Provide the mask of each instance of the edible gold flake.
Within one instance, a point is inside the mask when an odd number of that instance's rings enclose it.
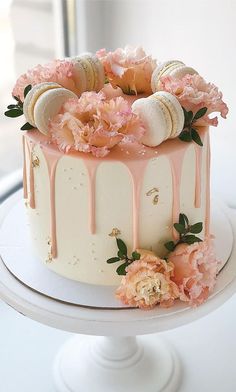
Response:
[[[47,244],[50,245],[51,245],[51,238],[49,236],[47,239]]]
[[[46,261],[46,263],[51,263],[53,260],[51,252],[48,252],[48,257]]]
[[[153,188],[146,193],[146,196],[150,196],[154,195],[152,202],[155,205],[157,205],[159,201],[159,189],[155,187]]]
[[[40,166],[40,161],[38,157],[39,156],[36,156],[32,155],[32,167],[35,168]]]
[[[113,228],[110,234],[108,235],[111,237],[116,237],[121,234],[121,231],[117,228]]]

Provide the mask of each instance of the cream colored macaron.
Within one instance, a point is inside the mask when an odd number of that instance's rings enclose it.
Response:
[[[103,65],[96,55],[89,53],[85,53],[71,59],[74,64],[74,74],[76,82],[80,92],[81,93],[85,91],[94,91],[99,92],[104,85],[105,77]]]
[[[64,88],[56,88],[54,89],[48,90],[41,94],[37,100],[34,107],[34,121],[36,126],[40,132],[46,135],[48,134],[48,130],[49,122],[56,114],[58,114],[62,106],[68,99],[73,98],[77,98],[76,94],[69,90]]]
[[[161,89],[161,85],[160,81],[161,77],[169,75],[170,76],[177,78],[181,78],[186,75],[188,74],[192,75],[193,74],[197,74],[197,71],[191,67],[186,66],[183,62],[176,60],[172,60],[159,64],[153,72],[151,80],[151,85],[153,93],[154,92],[158,91]]]
[[[23,111],[27,122],[31,124],[32,126],[36,127],[36,125],[34,119],[34,107],[36,102],[40,96],[42,94],[46,91],[57,88],[61,88],[63,87],[58,84],[53,82],[44,82],[36,85],[32,87],[32,88],[28,93],[25,98],[23,106]]]
[[[160,91],[146,98],[137,99],[133,104],[132,107],[133,112],[139,115],[146,129],[146,131],[141,141],[144,144],[151,147],[156,147],[168,138],[173,138],[179,135],[183,128],[184,124],[184,114],[181,106],[176,97],[167,92]]]

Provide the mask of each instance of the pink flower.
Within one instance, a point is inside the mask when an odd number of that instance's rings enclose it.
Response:
[[[103,157],[109,153],[110,149],[119,143],[124,140],[124,138],[137,141],[143,136],[144,130],[143,126],[138,116],[133,113],[127,101],[121,97],[107,100],[103,93],[85,92],[77,99],[70,99],[63,105],[60,113],[53,118],[50,123],[50,132],[52,141],[58,145],[59,149],[64,151],[75,150],[90,153],[97,157]]]
[[[12,95],[20,98],[23,103],[24,97],[24,89],[28,84],[35,85],[42,82],[55,82],[77,94],[79,93],[73,71],[74,67],[73,62],[66,60],[54,60],[47,64],[43,65],[38,65],[33,68],[29,70],[18,78],[13,90]]]
[[[199,305],[207,299],[215,284],[219,262],[216,258],[214,251],[213,240],[209,239],[202,242],[191,244],[193,245],[182,244],[178,245],[174,251],[169,254],[168,261],[174,264],[174,275],[172,279],[178,286],[180,293],[180,300],[188,302],[190,305],[195,306]]]
[[[200,76],[197,74],[193,75],[186,75],[181,79],[174,78],[170,76],[165,76],[161,78],[161,90],[169,92],[176,96],[182,106],[188,111],[192,110],[195,114],[200,108],[205,107],[208,109],[206,115],[201,118],[197,120],[195,124],[200,126],[209,125],[218,126],[218,118],[216,117],[210,119],[208,114],[215,112],[219,112],[224,119],[229,111],[227,105],[223,102],[222,98],[222,94],[214,84],[208,83]]]
[[[137,307],[144,309],[150,309],[159,304],[164,307],[168,307],[172,305],[174,301],[179,295],[178,287],[171,279],[173,272],[173,264],[161,259],[151,252],[138,250],[141,255],[140,261],[139,259],[130,264],[126,269],[127,274],[122,278],[121,285],[116,292],[116,297],[126,305]]]
[[[99,50],[96,54],[103,64],[107,78],[114,88],[118,86],[127,94],[138,93],[145,93],[152,94],[151,85],[151,79],[152,73],[156,66],[156,62],[151,56],[147,56],[143,49],[140,47],[134,48],[127,46],[123,49],[119,48],[112,52],[108,52],[104,49]]]

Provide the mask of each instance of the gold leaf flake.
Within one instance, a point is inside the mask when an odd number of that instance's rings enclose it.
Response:
[[[32,155],[32,167],[35,168],[40,166],[40,161],[38,157],[39,156],[36,156]]]
[[[48,252],[48,258],[46,259],[46,263],[51,263],[53,260],[51,252]]]
[[[113,228],[110,234],[108,235],[111,237],[116,237],[121,234],[121,231],[117,228]]]
[[[155,187],[153,187],[153,188],[149,190],[146,194],[146,196],[150,196],[154,195],[154,197],[152,201],[153,204],[156,205],[158,204],[159,200],[159,189]]]

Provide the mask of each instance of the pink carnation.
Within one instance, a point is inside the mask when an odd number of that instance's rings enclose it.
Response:
[[[197,74],[193,75],[185,75],[182,79],[178,79],[170,76],[163,76],[161,79],[161,84],[160,89],[171,93],[176,96],[182,106],[188,111],[192,110],[195,114],[201,107],[207,107],[207,112],[205,116],[197,120],[195,124],[200,126],[209,125],[218,126],[218,118],[216,117],[210,119],[208,114],[215,112],[219,112],[224,119],[229,111],[227,105],[223,102],[222,98],[222,94],[215,85],[211,83],[207,83],[202,77]]]
[[[180,293],[180,300],[188,302],[192,306],[196,306],[201,304],[207,299],[215,284],[219,262],[216,258],[212,239],[201,242],[192,244],[193,245],[182,244],[178,245],[174,251],[169,254],[168,261],[174,264],[174,275],[172,279],[178,286]]]
[[[24,89],[28,84],[35,85],[44,82],[55,82],[77,94],[79,93],[79,90],[77,89],[76,82],[73,71],[74,67],[73,62],[66,60],[54,60],[49,63],[44,65],[38,65],[33,68],[29,70],[24,74],[20,76],[17,80],[13,90],[12,95],[19,97],[23,102],[24,98]]]
[[[108,52],[104,49],[99,50],[96,54],[101,61],[104,67],[106,76],[113,87],[120,86],[124,93],[129,94],[133,92],[136,94],[139,93],[145,93],[152,94],[151,85],[151,79],[152,73],[156,66],[156,62],[151,56],[147,56],[143,49],[140,47],[134,48],[127,46],[123,49],[119,48],[112,52]]]
[[[126,269],[127,274],[122,278],[121,285],[116,292],[116,297],[126,305],[137,307],[144,309],[150,309],[159,304],[164,307],[168,307],[172,305],[175,299],[179,297],[179,291],[177,285],[170,279],[173,274],[173,264],[157,257],[154,253],[146,251],[142,252],[138,252],[142,254],[140,260],[137,260],[130,264]]]
[[[84,92],[79,99],[70,99],[63,105],[60,113],[53,118],[50,123],[50,130],[52,141],[58,145],[59,149],[67,152],[72,149],[73,150],[92,153],[95,157],[103,157],[109,153],[110,149],[126,138],[126,140],[133,139],[138,140],[143,136],[144,130],[143,126],[138,116],[133,113],[127,101],[122,97],[106,100],[104,93]]]

